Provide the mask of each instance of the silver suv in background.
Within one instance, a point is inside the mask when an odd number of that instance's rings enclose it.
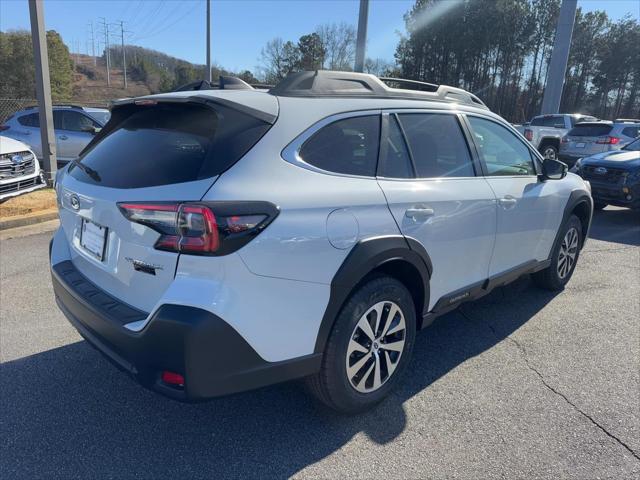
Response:
[[[640,133],[640,122],[620,122],[598,121],[580,123],[570,130],[566,136],[561,141],[559,158],[570,166],[573,166],[578,159],[589,156],[609,151],[618,150],[635,139]]]
[[[53,115],[58,166],[62,166],[75,159],[93,137],[106,123],[111,115],[107,109],[86,107],[71,105],[55,105],[53,109]],[[42,160],[42,152],[39,115],[37,107],[33,106],[17,112],[8,118],[4,124],[0,126],[0,130],[4,136],[26,143],[34,151],[38,158]]]
[[[533,118],[529,124],[517,127],[517,130],[525,136],[543,156],[544,158],[557,159],[561,140],[576,124],[586,121],[597,121],[595,117],[579,114],[551,114],[547,115],[540,115]]]

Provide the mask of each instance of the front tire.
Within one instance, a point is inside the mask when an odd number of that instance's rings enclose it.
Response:
[[[533,279],[536,284],[542,288],[554,291],[558,291],[563,289],[570,279],[575,269],[579,256],[583,241],[582,234],[582,225],[577,216],[572,215],[563,227],[560,233],[560,240],[554,248],[551,259],[551,263],[549,267],[533,274]]]
[[[542,147],[541,146],[540,152],[543,156],[546,159],[550,159],[557,160],[558,158],[558,148],[551,144],[547,144]]]
[[[310,390],[323,403],[334,410],[344,413],[355,413],[368,410],[384,399],[396,385],[411,357],[416,331],[416,312],[412,297],[404,285],[392,277],[380,276],[369,280],[355,291],[340,311],[326,345],[320,372],[307,380]]]

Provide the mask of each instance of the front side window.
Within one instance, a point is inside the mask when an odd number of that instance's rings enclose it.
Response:
[[[405,133],[416,170],[416,177],[421,178],[460,177],[475,177],[472,161],[467,144],[456,116],[448,114],[413,113],[399,114],[400,122]]]
[[[80,132],[84,132],[93,127],[100,128],[99,124],[87,116],[77,112],[62,110],[57,110],[53,112],[54,128],[69,131]]]
[[[299,152],[299,156],[304,162],[326,171],[337,173],[362,176],[375,176],[379,145],[379,129],[380,120],[379,115],[367,115],[348,118],[336,121],[322,128],[306,141]]]
[[[495,122],[470,115],[468,119],[473,131],[474,136],[480,155],[486,166],[489,176],[495,176],[536,175],[535,165],[530,151],[524,143],[511,131]]]

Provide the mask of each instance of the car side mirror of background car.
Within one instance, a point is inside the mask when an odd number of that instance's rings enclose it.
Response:
[[[89,126],[82,127],[82,131],[90,133],[93,135],[96,135],[101,129],[97,127],[89,125]]]
[[[543,179],[555,180],[559,180],[563,178],[567,175],[568,169],[568,165],[560,161],[553,159],[545,159],[542,164],[542,175]]]

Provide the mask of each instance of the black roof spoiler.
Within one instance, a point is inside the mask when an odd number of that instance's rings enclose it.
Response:
[[[226,89],[227,90],[254,90],[254,87],[241,79],[233,76],[225,76],[221,75],[217,84],[212,83],[206,80],[200,80],[183,85],[174,90],[174,92],[187,91],[210,90]]]

